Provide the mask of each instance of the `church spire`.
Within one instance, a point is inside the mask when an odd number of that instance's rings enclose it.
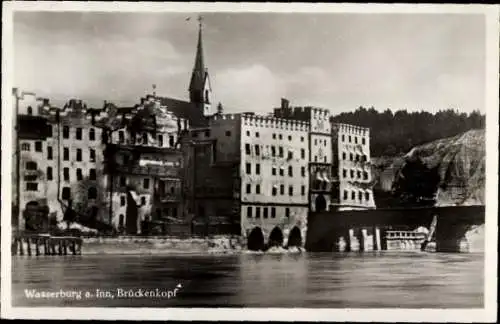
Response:
[[[204,115],[208,115],[210,112],[210,103],[211,89],[209,80],[208,71],[205,66],[203,48],[202,25],[202,17],[200,16],[198,17],[199,27],[198,40],[195,61],[190,82],[189,91],[190,97],[190,101],[200,106]]]

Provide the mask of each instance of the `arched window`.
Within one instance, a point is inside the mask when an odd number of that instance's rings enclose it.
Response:
[[[97,197],[97,189],[94,187],[90,187],[88,190],[88,199],[96,199]]]
[[[33,114],[33,110],[31,106],[28,106],[27,109],[27,113],[28,115],[32,115]]]

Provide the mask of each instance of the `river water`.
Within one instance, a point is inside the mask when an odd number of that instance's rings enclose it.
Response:
[[[36,306],[99,307],[209,307],[215,306],[234,307],[296,307],[319,308],[483,308],[484,272],[484,254],[448,254],[430,253],[366,252],[362,253],[331,254],[327,253],[280,254],[198,255],[103,255],[20,257],[12,257],[12,302],[14,307]]]

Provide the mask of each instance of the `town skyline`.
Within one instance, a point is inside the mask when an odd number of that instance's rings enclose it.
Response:
[[[485,83],[485,32],[484,19],[481,15],[426,14],[385,14],[371,15],[353,14],[203,13],[203,38],[206,63],[211,79],[215,105],[220,100],[228,114],[247,111],[266,112],[279,105],[280,97],[287,97],[293,105],[324,107],[334,114],[355,110],[358,106],[374,107],[378,110],[436,111],[450,109],[469,113],[475,110],[485,113],[484,101]],[[197,13],[139,13],[17,12],[14,16],[14,85],[22,89],[50,99],[53,104],[61,106],[70,98],[82,99],[93,107],[101,107],[104,100],[120,105],[130,106],[138,103],[140,97],[152,92],[155,83],[158,95],[187,99],[187,87],[194,59],[198,26]]]

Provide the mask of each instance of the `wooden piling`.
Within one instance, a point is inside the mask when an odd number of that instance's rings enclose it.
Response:
[[[24,248],[23,244],[22,239],[19,239],[19,243],[20,249],[19,248],[19,253],[22,257],[24,254]]]
[[[31,238],[29,237],[26,238],[27,248],[27,255],[30,256],[31,256],[32,252],[31,254],[32,251],[31,250]]]
[[[65,238],[62,243],[63,245],[63,255],[67,255],[67,241]]]
[[[35,244],[36,252],[36,256],[39,256],[40,254],[40,240],[39,238],[35,238]]]

